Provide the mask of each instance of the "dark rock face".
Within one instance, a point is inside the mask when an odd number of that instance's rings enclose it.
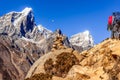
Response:
[[[38,47],[34,44],[29,42],[24,42],[26,43],[25,45],[27,46],[22,46],[16,45],[16,44],[12,42],[11,38],[7,36],[1,36],[0,34],[0,69],[1,67],[0,71],[0,75],[2,75],[2,77],[0,77],[0,79],[5,80],[23,80],[26,74],[30,67],[34,62],[34,61],[40,57],[40,54],[43,54],[42,50],[38,49],[40,48]],[[20,44],[22,42],[21,40]]]
[[[15,56],[15,55],[11,49],[10,48],[10,41],[6,40],[8,41],[4,40],[4,37],[2,41],[1,37],[0,40],[1,38],[0,43],[1,41],[0,46],[0,60],[1,64],[0,67],[1,65],[0,74],[2,75],[1,79],[5,80],[9,78],[10,80],[15,79],[19,79],[21,74],[21,78],[23,75],[22,72],[20,75],[20,71],[19,73],[17,69],[18,67],[17,68],[14,59],[13,61],[14,58],[13,57],[16,57],[17,59],[17,55]]]

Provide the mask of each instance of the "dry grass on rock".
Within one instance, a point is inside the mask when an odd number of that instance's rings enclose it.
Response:
[[[36,74],[30,78],[24,79],[27,80],[52,80],[52,76],[48,74],[40,73],[41,74]]]
[[[52,75],[60,77],[65,77],[70,69],[72,68],[72,66],[79,63],[79,61],[74,54],[70,53],[62,52],[64,53],[59,54],[57,57],[55,62],[51,61],[53,60],[51,59],[46,60],[45,65],[44,63],[44,68],[47,74],[48,73],[50,75]]]

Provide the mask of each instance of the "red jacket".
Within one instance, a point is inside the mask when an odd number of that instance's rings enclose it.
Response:
[[[109,16],[108,23],[110,25],[112,25],[113,21],[113,16]]]

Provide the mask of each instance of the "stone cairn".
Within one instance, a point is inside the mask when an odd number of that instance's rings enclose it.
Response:
[[[63,40],[66,38],[63,36],[58,34],[55,39],[54,42],[54,43],[51,50],[54,51],[55,50],[66,49],[65,45],[64,47]]]

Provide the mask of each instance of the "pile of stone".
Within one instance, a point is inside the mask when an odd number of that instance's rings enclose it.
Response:
[[[65,38],[65,37],[61,35],[57,35],[54,41],[54,43],[52,47],[51,51],[63,49],[67,49],[66,48],[63,43],[63,41]]]

